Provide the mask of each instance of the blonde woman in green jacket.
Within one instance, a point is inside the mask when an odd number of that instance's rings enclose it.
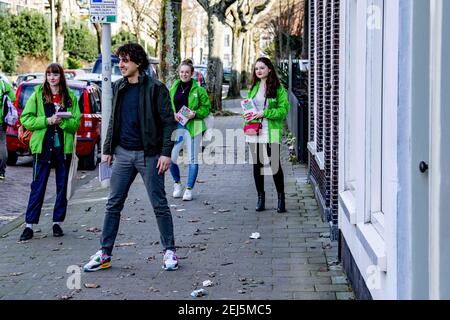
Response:
[[[265,154],[270,158],[271,171],[278,194],[277,212],[282,213],[286,212],[285,202],[284,177],[280,159],[280,148],[285,120],[290,108],[287,92],[281,84],[273,64],[268,58],[260,57],[255,64],[253,74],[252,86],[247,97],[253,100],[259,112],[246,118],[247,122],[261,121],[262,125],[262,132],[257,136],[246,136],[246,140],[249,144],[253,162],[253,173],[258,196],[256,211],[265,211],[265,206],[264,172]]]
[[[192,79],[194,69],[192,61],[188,59],[182,62],[179,68],[179,73],[180,79],[173,84],[170,90],[170,96],[175,118],[178,123],[175,138],[175,145],[172,151],[171,157],[172,161],[170,171],[174,180],[174,187],[173,198],[181,198],[183,191],[180,174],[180,170],[177,161],[182,147],[186,142],[187,155],[187,159],[189,163],[187,184],[183,196],[183,201],[191,201],[193,197],[192,191],[195,185],[199,169],[198,160],[198,156],[202,139],[202,134],[206,131],[206,127],[204,119],[209,115],[211,105],[206,90],[198,85],[196,81]],[[188,117],[189,121],[183,126],[180,122],[177,113],[184,105],[194,112]]]
[[[31,184],[31,191],[25,218],[26,226],[19,240],[24,241],[33,238],[33,225],[38,223],[45,195],[48,178],[52,167],[55,167],[56,189],[57,194],[53,214],[53,236],[58,237],[64,236],[60,224],[65,220],[67,205],[67,191],[68,177],[76,132],[80,124],[80,111],[77,99],[74,94],[67,86],[63,69],[59,64],[53,63],[46,68],[44,83],[36,87],[34,92],[30,97],[20,118],[21,122],[25,128],[33,132],[30,142],[30,149],[33,156],[33,180]],[[70,112],[71,116],[67,118],[61,118],[56,115],[57,111],[64,112]]]

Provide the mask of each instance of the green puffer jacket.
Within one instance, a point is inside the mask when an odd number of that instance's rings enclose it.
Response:
[[[277,97],[267,99],[268,103],[266,108],[263,113],[264,118],[268,119],[269,135],[269,143],[281,143],[282,139],[283,129],[285,124],[285,120],[288,114],[290,107],[287,91],[285,89],[281,84],[277,91]],[[259,89],[261,81],[258,81],[253,88],[251,88],[248,94],[248,98],[253,99],[256,95]]]
[[[186,125],[186,129],[189,131],[191,138],[203,133],[207,129],[204,120],[210,114],[211,104],[208,96],[206,91],[203,87],[199,86],[195,80],[191,80],[193,81],[191,89],[189,93],[188,102],[188,108],[195,112],[195,118],[190,120]],[[176,80],[172,86],[170,90],[170,95],[173,112],[176,113],[174,102],[174,97],[176,93],[177,89],[180,84],[181,80]]]
[[[14,102],[16,98],[14,92],[14,91],[8,83],[2,80],[0,80],[4,84],[0,83],[0,126],[1,124],[2,126],[5,115],[4,113],[3,115],[3,108],[6,106],[3,106],[3,99],[2,99],[5,92],[3,90],[2,86],[4,85],[6,93],[12,102]]]
[[[42,151],[42,147],[48,124],[44,109],[44,104],[42,96],[43,90],[43,85],[37,85],[34,92],[30,97],[27,102],[24,110],[20,117],[20,121],[26,129],[33,132],[30,142],[30,149],[32,154],[40,154]],[[64,134],[64,154],[71,154],[73,151],[73,144],[75,135],[80,125],[80,111],[77,99],[72,91],[68,87],[69,96],[73,106],[67,108],[67,111],[72,112],[72,118],[63,119],[59,125]]]

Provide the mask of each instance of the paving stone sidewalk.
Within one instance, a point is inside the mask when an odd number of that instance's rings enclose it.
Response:
[[[110,269],[93,273],[69,273],[78,270],[98,248],[108,190],[102,189],[96,179],[79,188],[69,204],[67,219],[63,226],[65,233],[64,238],[53,238],[51,231],[51,203],[45,205],[35,238],[26,243],[17,243],[22,228],[11,231],[0,239],[0,299],[78,299],[82,300],[101,299],[181,299],[192,300],[190,294],[194,289],[205,288],[209,295],[198,299],[328,299],[354,299],[353,295],[341,267],[337,262],[337,243],[330,242],[328,225],[322,221],[311,187],[306,180],[306,167],[287,163],[287,147],[283,146],[282,161],[285,178],[288,213],[276,214],[276,192],[272,178],[266,179],[267,211],[260,213],[255,212],[256,194],[250,164],[202,165],[195,190],[195,200],[190,203],[172,199],[173,184],[169,174],[166,175],[166,189],[173,216],[180,268],[173,273],[162,270],[162,250],[154,215],[140,176],[132,186],[121,219],[121,224]],[[216,118],[216,128],[240,128],[241,117],[233,116]],[[216,154],[236,153],[234,149],[219,143],[215,148]],[[238,101],[224,101],[227,108],[237,111]],[[261,238],[256,240],[248,238],[254,232],[260,233]],[[212,280],[213,286],[203,287],[204,280]],[[98,288],[86,288],[85,284],[96,284]],[[186,176],[186,167],[182,167],[183,180]],[[78,278],[82,289],[75,289]]]

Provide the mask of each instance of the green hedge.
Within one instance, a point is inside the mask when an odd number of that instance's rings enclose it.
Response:
[[[33,11],[22,11],[19,15],[5,14],[0,14],[0,70],[6,73],[15,73],[17,66],[17,57],[22,56],[29,55],[37,57],[50,57],[51,53],[51,31],[49,18],[43,14]],[[83,60],[93,62],[97,56],[97,40],[94,34],[84,25],[74,22],[68,24],[64,23],[64,31],[65,39],[64,50],[69,53],[69,57],[72,59],[70,63],[73,65],[74,60]]]

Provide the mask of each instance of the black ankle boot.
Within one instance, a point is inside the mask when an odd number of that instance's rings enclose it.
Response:
[[[280,213],[284,213],[286,212],[285,203],[285,194],[283,193],[278,193],[278,197],[277,212]]]
[[[263,192],[259,192],[258,195],[258,200],[256,208],[257,213],[265,210],[265,193]]]

